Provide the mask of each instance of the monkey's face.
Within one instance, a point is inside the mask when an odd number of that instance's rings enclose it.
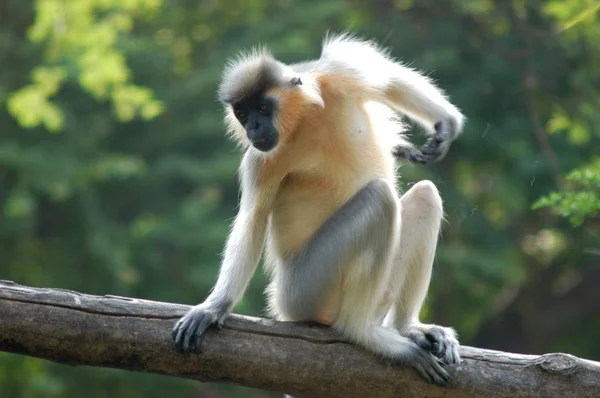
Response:
[[[233,105],[233,112],[236,118],[245,129],[247,138],[255,148],[263,152],[268,152],[275,148],[279,141],[279,133],[274,124],[274,117],[276,109],[276,101],[272,98],[263,95],[238,102]]]

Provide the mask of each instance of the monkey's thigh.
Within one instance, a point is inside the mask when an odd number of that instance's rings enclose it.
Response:
[[[278,289],[276,282],[269,287],[269,306],[273,316],[278,320],[283,321],[310,321],[325,325],[331,326],[337,314],[339,308],[341,288],[341,281],[332,281],[331,285],[323,288],[323,295],[319,295],[322,301],[317,303],[311,297],[294,294],[288,290]]]
[[[286,319],[331,321],[345,312],[351,311],[351,300],[371,308],[369,316],[373,315],[372,305],[379,303],[386,290],[386,281],[389,277],[391,260],[399,237],[399,225],[398,214],[399,200],[392,185],[384,179],[377,179],[367,184],[329,218],[316,232],[298,254],[278,264],[275,281],[275,310]]]

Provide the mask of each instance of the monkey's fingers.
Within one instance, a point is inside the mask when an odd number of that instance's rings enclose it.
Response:
[[[199,352],[205,331],[212,324],[216,321],[215,317],[209,312],[198,308],[194,308],[187,313],[175,326],[173,332],[176,346],[185,356],[192,352]]]
[[[459,132],[457,128],[456,121],[452,118],[436,123],[434,127],[436,132],[435,136],[438,140],[443,141],[451,141],[455,139]]]
[[[428,139],[424,145],[420,149],[423,154],[427,157],[432,159],[432,162],[438,161],[445,157],[449,149],[451,144],[451,140],[442,139],[437,135]]]
[[[425,164],[429,164],[433,162],[434,158],[433,156],[425,154],[421,149],[413,147],[407,147],[399,146],[394,148],[393,153],[395,157],[399,158],[403,158],[413,163]]]
[[[182,346],[184,355],[189,355],[190,352],[196,352],[195,347],[196,343],[197,332],[203,333],[199,329],[200,325],[196,318],[190,321],[190,325],[186,331],[183,340]]]
[[[223,325],[213,317],[206,316],[198,322],[198,327],[196,332],[191,341],[190,350],[196,353],[199,353],[206,331],[210,326],[215,325],[220,329]]]
[[[442,139],[437,133],[435,136],[429,138],[421,148],[398,146],[393,149],[394,156],[398,158],[404,158],[411,162],[425,165],[434,163],[444,158],[450,147],[451,141]]]
[[[173,341],[177,341],[177,335],[180,329],[182,321],[183,321],[183,317],[177,321],[172,329],[171,334]]]
[[[172,332],[172,336],[175,342],[175,344],[179,351],[184,352],[183,345],[187,330],[191,324],[191,318],[186,315],[179,320],[176,324]]]
[[[452,142],[458,134],[454,123],[450,121],[446,121],[442,122],[438,122],[435,126],[436,133],[426,141],[424,145],[417,149],[415,148],[408,148],[405,150],[398,150],[400,157],[405,157],[410,160],[423,164],[430,164],[438,161],[444,158],[448,151]]]

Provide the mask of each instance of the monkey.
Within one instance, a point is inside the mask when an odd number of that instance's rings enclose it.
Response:
[[[414,368],[426,382],[444,386],[453,381],[445,366],[460,363],[458,336],[454,328],[422,323],[418,318],[429,288],[443,215],[442,198],[432,181],[419,181],[401,195],[396,167],[401,158],[427,165],[443,159],[452,143],[462,132],[466,118],[429,77],[397,60],[375,42],[347,33],[325,35],[319,58],[293,63],[279,62],[265,46],[242,52],[227,62],[217,94],[224,108],[227,135],[244,151],[238,171],[241,194],[239,208],[228,235],[217,280],[208,297],[176,322],[171,333],[177,349],[187,355],[199,351],[205,331],[212,325],[221,328],[236,303],[241,299],[264,253],[264,265],[271,279],[266,289],[268,315],[280,321],[308,321],[326,325],[352,343],[385,360]],[[402,116],[421,124],[429,138],[422,148],[417,148],[406,138]]]

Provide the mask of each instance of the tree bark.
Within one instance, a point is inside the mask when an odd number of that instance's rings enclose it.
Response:
[[[177,352],[171,339],[171,330],[174,322],[188,310],[190,306],[111,296],[93,296],[65,290],[32,288],[0,280],[0,350],[72,365],[100,366],[167,375],[209,382],[226,383],[291,394],[297,397],[512,397],[579,397],[600,397],[600,363],[558,353],[539,356],[514,354],[462,346],[460,352],[463,360],[461,364],[447,367],[455,381],[451,387],[441,388],[423,382],[412,369],[385,362],[338,337],[328,328],[305,324],[279,322],[232,314],[221,331],[210,328],[204,340],[201,353],[187,357]]]

